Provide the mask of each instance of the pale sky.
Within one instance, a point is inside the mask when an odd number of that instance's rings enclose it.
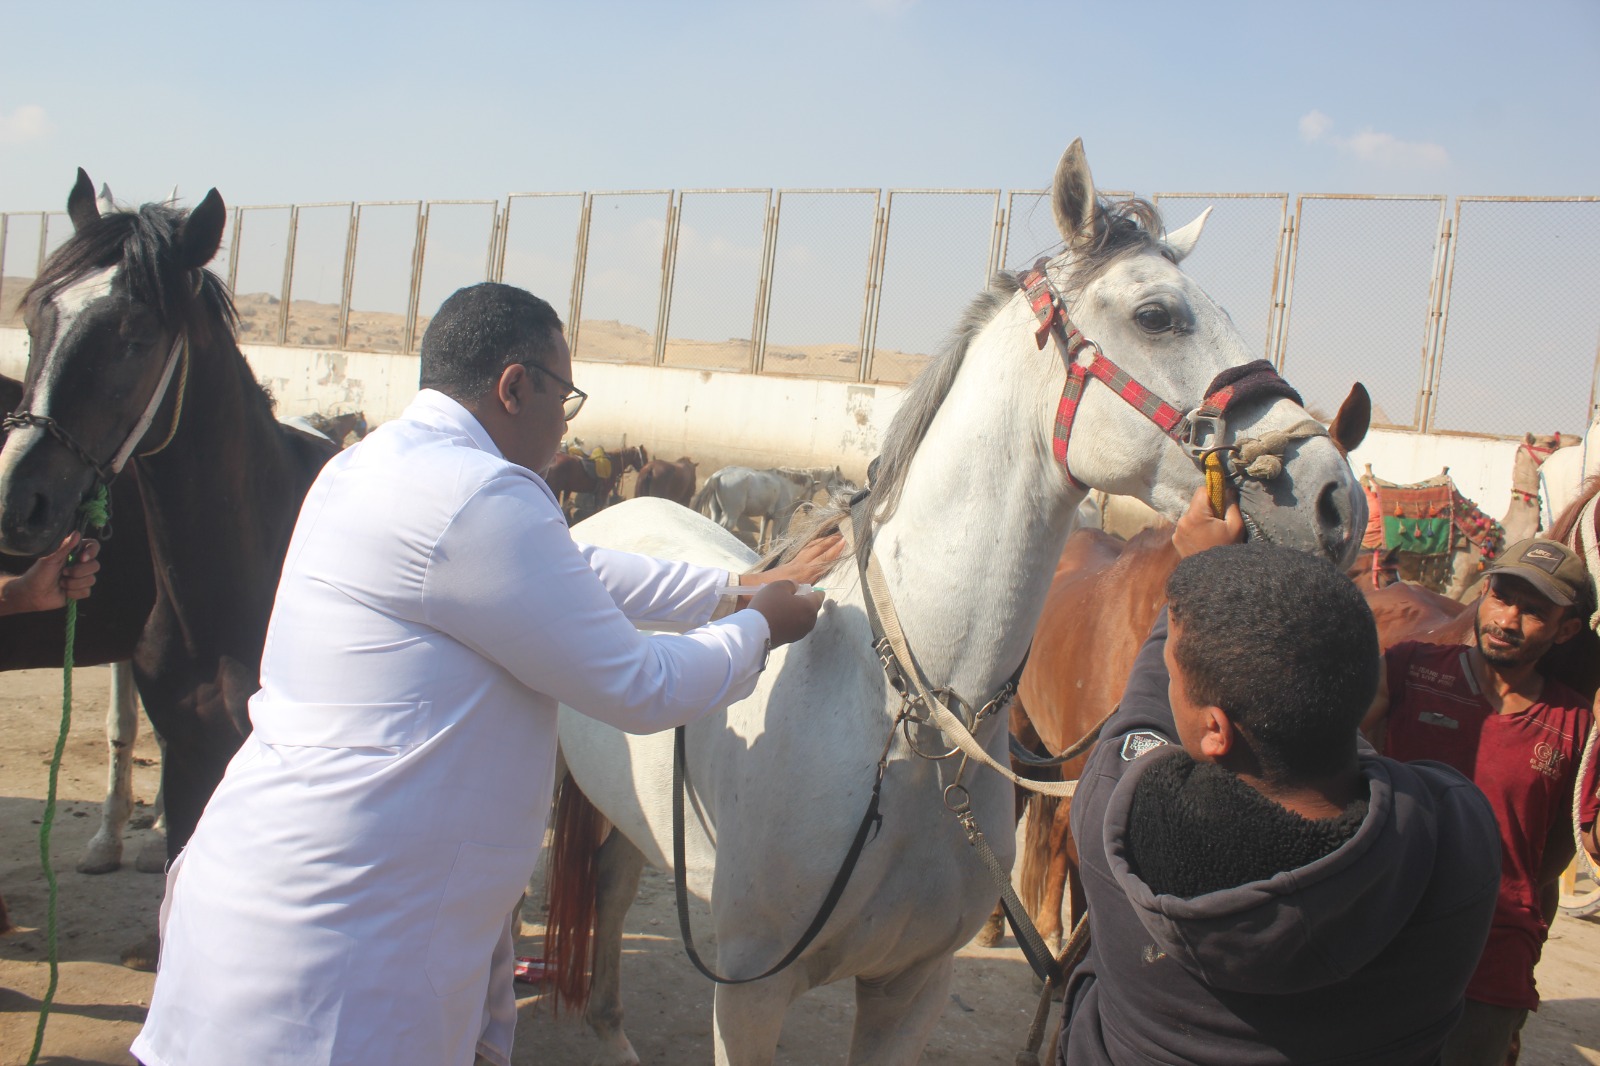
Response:
[[[28,2],[4,3],[5,47],[0,72],[0,210],[60,209],[78,165],[130,201],[164,197],[175,183],[190,202],[214,184],[229,204],[392,198],[501,197],[510,191],[740,186],[1040,187],[1072,137],[1082,136],[1101,185],[1142,191],[1407,192],[1461,194],[1592,194],[1600,183],[1600,2],[1593,0],[1400,0],[1305,3],[982,4],[949,0],[816,0],[665,3],[116,4]]]

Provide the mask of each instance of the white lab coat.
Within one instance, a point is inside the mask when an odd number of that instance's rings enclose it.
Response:
[[[424,389],[403,415],[331,461],[308,493],[288,551],[263,654],[262,689],[249,702],[253,726],[169,877],[162,960],[147,1021],[131,1050],[149,1066],[368,1064],[468,1065],[476,1052],[506,1065],[515,1022],[510,915],[535,864],[553,786],[558,701],[623,729],[645,733],[686,723],[753,691],[769,634],[764,617],[748,609],[706,625],[728,572],[575,545],[553,494],[539,477],[505,460],[470,412],[442,394]],[[641,634],[634,626],[699,627],[681,634]]]

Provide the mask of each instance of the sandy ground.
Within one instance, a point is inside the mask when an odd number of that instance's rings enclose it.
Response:
[[[79,852],[97,824],[105,774],[104,709],[109,680],[104,668],[77,671],[74,721],[61,778],[53,857],[60,883],[61,981],[40,1061],[50,1063],[129,1064],[127,1049],[144,1015],[154,978],[119,966],[119,952],[153,926],[163,879],[133,871],[130,860],[150,834],[147,829],[129,833],[125,869],[95,878],[73,871]],[[38,866],[37,833],[59,712],[59,673],[39,671],[6,674],[0,681],[0,889],[21,932],[0,939],[0,1066],[23,1063],[31,1046],[39,999],[46,985],[45,884]],[[650,871],[628,921],[624,969],[628,1032],[646,1064],[709,1063],[711,986],[694,974],[677,940],[670,880]],[[951,995],[923,1061],[932,1064],[1010,1064],[1036,1004],[1031,975],[1015,948],[968,949],[958,955]],[[1600,1063],[1600,922],[1562,919],[1557,923],[1538,974],[1546,1005],[1527,1026],[1524,1064]],[[790,1066],[841,1063],[847,1051],[853,994],[847,983],[812,992],[791,1007],[777,1061]],[[534,988],[520,985],[517,1064],[585,1064],[594,1047],[588,1028],[573,1018],[554,1019]],[[156,747],[146,728],[137,747],[136,796],[149,804],[156,788]],[[518,947],[521,954],[538,954],[539,938],[529,934]],[[696,908],[703,929],[705,908]]]

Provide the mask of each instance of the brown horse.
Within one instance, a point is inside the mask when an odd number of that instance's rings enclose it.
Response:
[[[1178,562],[1169,527],[1144,531],[1127,543],[1095,530],[1078,531],[1068,541],[1035,633],[1034,649],[1011,707],[1011,729],[1024,745],[1043,754],[1063,751],[1089,732],[1116,706],[1136,655],[1165,600],[1165,583]],[[1071,889],[1069,922],[1082,914],[1086,903],[1076,877],[1077,852],[1070,828],[1070,800],[1036,796],[1027,800],[1029,822],[1022,852],[1021,895],[1043,934],[1058,944],[1063,932],[1060,918],[1066,889]],[[1472,606],[1408,582],[1376,589],[1358,582],[1374,615],[1382,649],[1410,639],[1441,644],[1472,643],[1475,629]],[[1543,664],[1547,672],[1590,699],[1600,684],[1600,642],[1587,629],[1579,638],[1550,652]],[[1552,534],[1572,545],[1574,524],[1583,505],[1600,492],[1598,478],[1557,522]],[[1088,752],[1055,770],[1030,770],[1075,781],[1088,757]],[[993,917],[981,936],[993,942],[1001,930]]]
[[[357,441],[362,440],[368,431],[368,424],[362,410],[334,416],[326,416],[319,413],[314,413],[306,416],[306,420],[320,432],[342,447],[349,436],[353,434]]]
[[[98,483],[112,482],[114,495],[133,489],[139,500],[120,511],[142,510],[148,538],[147,568],[156,575],[154,599],[132,655],[135,678],[148,715],[167,746],[162,775],[171,857],[185,844],[230,759],[250,729],[246,702],[259,686],[259,664],[282,559],[306,489],[336,448],[323,439],[280,425],[235,340],[232,300],[219,278],[204,269],[219,246],[227,214],[215,189],[190,213],[162,204],[102,215],[83,171],[67,202],[75,233],[51,257],[23,301],[32,348],[23,395],[0,461],[0,551],[31,556],[58,542]],[[112,606],[117,600],[99,588],[90,605]],[[118,646],[106,658],[128,657]]]
[[[565,453],[557,453],[544,475],[544,481],[557,496],[563,510],[574,521],[604,508],[614,501],[618,484],[626,470],[640,471],[651,460],[643,446],[630,446],[619,451],[604,451],[610,462],[610,475],[604,478],[598,477],[590,460]],[[593,496],[593,508],[579,515],[580,495]]]
[[[695,491],[697,478],[696,469],[697,464],[688,457],[681,457],[675,463],[657,459],[648,462],[640,472],[635,484],[634,499],[650,496],[668,499],[688,507]]]

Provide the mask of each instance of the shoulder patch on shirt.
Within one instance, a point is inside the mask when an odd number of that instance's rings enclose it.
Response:
[[[1169,744],[1168,740],[1159,734],[1152,731],[1139,731],[1126,735],[1121,751],[1121,758],[1125,761],[1132,761],[1157,748]]]

